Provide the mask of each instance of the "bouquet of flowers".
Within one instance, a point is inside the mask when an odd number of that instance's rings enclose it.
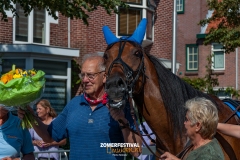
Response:
[[[40,70],[37,71],[33,69],[29,70],[16,69],[14,64],[12,68],[12,69],[12,70],[7,73],[6,73],[1,76],[0,85],[0,104],[2,104],[5,106],[20,107],[21,109],[26,110],[26,113],[21,123],[22,127],[25,128],[32,128],[31,122],[34,121],[35,124],[36,122],[33,116],[26,107],[32,102],[33,102],[40,98],[43,92],[45,84],[44,72]]]

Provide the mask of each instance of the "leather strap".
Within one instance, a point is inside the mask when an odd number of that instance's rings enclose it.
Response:
[[[226,141],[222,135],[217,132],[215,135],[215,137],[219,142],[224,150],[227,154],[230,160],[237,160],[235,153],[231,145]]]

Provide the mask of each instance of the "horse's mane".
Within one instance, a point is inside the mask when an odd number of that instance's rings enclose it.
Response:
[[[156,71],[157,71],[158,79],[160,87],[160,91],[163,101],[163,102],[172,125],[173,130],[175,135],[175,139],[178,134],[181,137],[184,130],[184,118],[186,113],[186,109],[184,107],[185,102],[190,99],[196,97],[204,97],[213,101],[211,97],[204,93],[195,89],[177,76],[171,72],[171,71],[164,67],[162,63],[155,57],[149,54],[146,54],[155,67]]]

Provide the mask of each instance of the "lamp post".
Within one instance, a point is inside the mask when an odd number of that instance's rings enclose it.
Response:
[[[176,37],[177,23],[177,15],[176,11],[177,13],[176,6],[176,0],[173,0],[173,4],[174,2],[173,7],[173,30],[172,45],[172,58],[171,69],[174,74],[176,74],[176,41],[177,35]]]

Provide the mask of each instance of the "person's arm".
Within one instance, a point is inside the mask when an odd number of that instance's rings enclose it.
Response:
[[[43,147],[56,146],[62,146],[66,144],[66,139],[64,139],[59,142],[54,141],[50,143],[43,143]]]
[[[141,150],[142,142],[141,137],[136,134],[132,132],[128,129],[127,128],[123,128],[121,129],[124,139],[125,143],[138,143],[140,148],[138,149],[140,150],[136,150],[136,148],[133,148],[131,154],[132,155],[135,157],[137,157],[141,154]],[[110,106],[109,110],[111,115],[113,119],[117,121],[121,119],[123,122],[123,123],[127,124],[128,122],[128,121],[125,117],[123,110],[112,108]],[[123,125],[119,123],[120,127]]]
[[[238,138],[240,138],[240,126],[238,125],[229,124],[223,123],[218,123],[217,130],[218,131],[226,135]]]
[[[32,125],[37,134],[42,138],[44,142],[48,142],[49,143],[54,141],[48,132],[48,125],[45,125],[34,113],[34,112],[31,107],[28,107],[28,109],[33,116],[37,123],[37,126],[32,120],[31,123]],[[18,116],[20,119],[24,119],[23,118],[25,115],[25,111],[24,111],[20,109],[18,109]]]
[[[67,140],[66,142],[66,139],[64,139],[59,142],[55,142],[57,141],[52,142],[52,145],[62,146],[66,144]]]

